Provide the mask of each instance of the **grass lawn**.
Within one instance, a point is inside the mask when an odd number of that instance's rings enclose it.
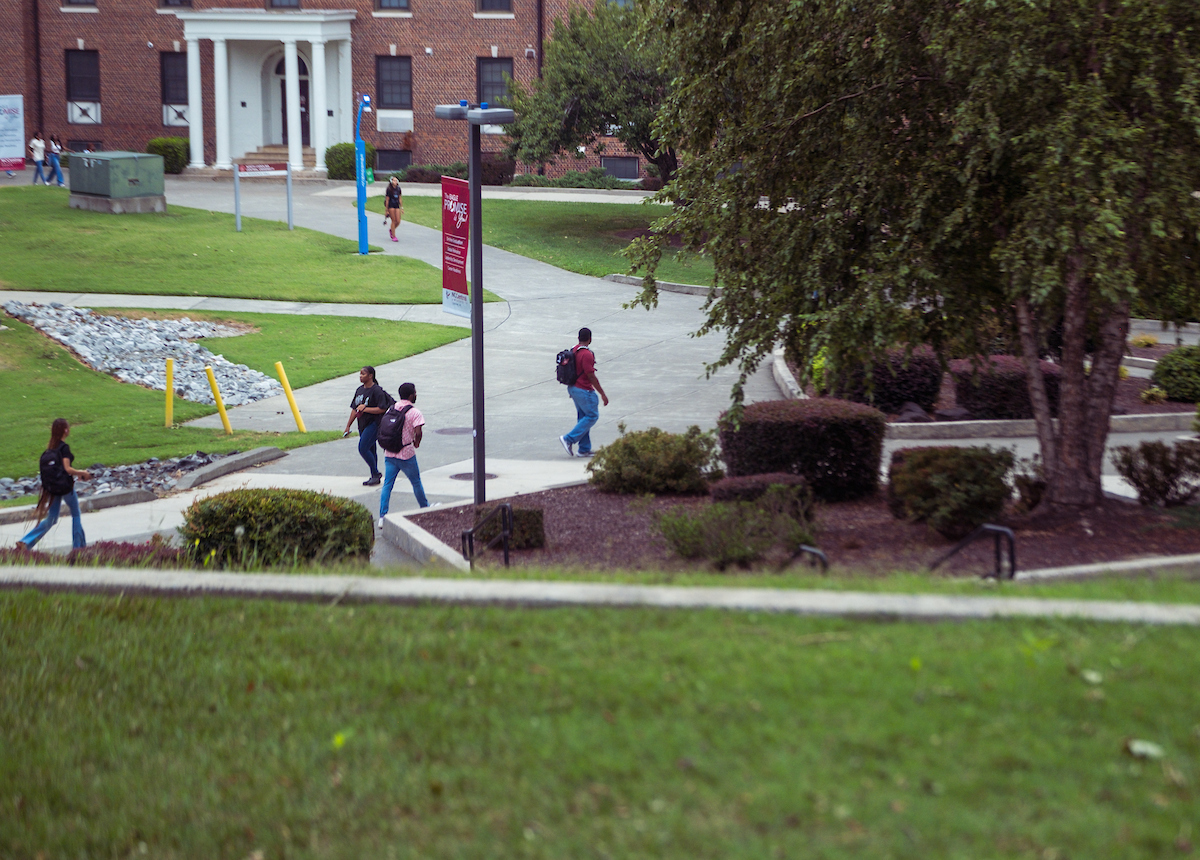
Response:
[[[51,420],[65,416],[73,426],[71,445],[82,466],[98,462],[113,465],[183,455],[198,450],[221,452],[271,445],[287,449],[338,438],[341,434],[331,431],[280,434],[237,431],[229,437],[219,430],[180,426],[183,422],[215,412],[213,407],[175,399],[173,428],[163,427],[165,394],[124,383],[83,366],[61,346],[21,322],[5,317],[9,330],[0,332],[0,409],[6,417],[0,424],[0,476],[17,477],[36,474],[38,458],[48,439]],[[191,316],[242,321],[262,328],[260,333],[210,341],[208,345],[231,360],[274,375],[274,362],[281,359],[295,388],[354,371],[366,363],[381,363],[416,353],[465,336],[460,328],[346,318],[223,313]]]
[[[565,270],[598,277],[613,273],[629,272],[629,261],[620,254],[635,236],[645,231],[667,210],[657,205],[509,200],[484,200],[483,238],[486,244],[549,263]],[[658,280],[680,283],[711,285],[714,275],[711,259],[693,256],[685,258],[665,254],[657,273]],[[441,230],[440,198],[408,196],[404,201],[404,217],[414,223]],[[369,206],[382,214],[382,198],[370,198]]]
[[[174,206],[165,213],[113,215],[67,208],[67,190],[12,186],[0,190],[0,233],[4,238],[4,250],[0,258],[0,288],[92,293],[97,292],[154,295],[195,295],[301,301],[409,304],[441,302],[441,275],[438,269],[408,257],[357,254],[357,243],[300,227],[289,232],[285,223],[243,217],[243,232],[235,233],[233,216]]]
[[[0,594],[0,785],[0,855],[16,857],[336,857],[1021,858],[1164,857],[1190,850],[1200,818],[1200,731],[1196,726],[1194,661],[1200,629],[1031,621],[944,624],[865,622],[723,612],[316,605],[205,599],[106,598],[21,592]],[[1124,751],[1128,738],[1152,741],[1164,757],[1139,761]]]

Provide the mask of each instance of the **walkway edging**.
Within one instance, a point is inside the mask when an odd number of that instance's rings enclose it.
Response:
[[[276,447],[260,447],[228,456],[185,474],[176,485],[175,490],[189,490],[220,477],[257,465],[286,457],[288,453]]]
[[[399,578],[174,572],[109,568],[40,567],[0,567],[0,588],[123,594],[408,604],[508,605],[533,607],[584,606],[606,608],[708,609],[876,619],[935,620],[983,620],[1009,618],[1056,618],[1124,623],[1200,626],[1200,605],[1081,600],[793,590],[748,588],[653,586],[543,581]]]

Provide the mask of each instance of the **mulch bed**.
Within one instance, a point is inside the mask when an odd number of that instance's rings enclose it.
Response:
[[[605,494],[588,485],[545,491],[507,499],[516,506],[543,509],[547,544],[544,549],[511,552],[514,566],[563,566],[601,570],[696,570],[697,564],[676,557],[654,526],[654,514],[679,505],[695,507],[709,504],[708,497],[645,497]],[[1112,500],[1080,516],[1008,515],[998,522],[1015,530],[1019,570],[1200,552],[1200,511],[1190,508],[1168,512]],[[882,575],[899,570],[922,570],[949,551],[955,545],[926,527],[894,519],[888,510],[881,493],[867,500],[819,506],[817,543],[830,559],[830,574]],[[461,544],[461,532],[473,525],[471,505],[413,515],[410,519],[456,550]],[[933,575],[981,575],[993,567],[992,542],[982,540],[965,549]],[[491,552],[477,563],[491,567],[503,565],[499,552]]]

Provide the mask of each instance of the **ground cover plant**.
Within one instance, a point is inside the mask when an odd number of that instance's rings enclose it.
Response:
[[[306,433],[267,433],[237,430],[230,436],[219,430],[179,425],[214,412],[214,407],[175,399],[174,427],[164,427],[164,393],[121,382],[81,365],[65,348],[21,322],[5,317],[6,331],[0,332],[0,409],[6,418],[0,422],[0,476],[15,477],[36,474],[38,459],[48,439],[51,420],[64,416],[72,425],[71,445],[82,467],[97,462],[112,466],[156,458],[182,457],[198,450],[220,453],[269,445],[287,449],[339,438],[336,431],[317,431]]]
[[[300,388],[343,375],[355,373],[364,365],[380,365],[423,352],[469,336],[469,330],[462,327],[356,317],[265,314],[234,312],[157,311],[142,309],[95,309],[100,313],[137,318],[183,318],[232,323],[242,327],[252,327],[254,331],[235,337],[197,339],[212,352],[276,378],[275,361],[282,361],[292,388]],[[393,395],[401,380],[381,380]]]
[[[401,256],[357,255],[355,242],[300,227],[290,232],[284,222],[243,218],[243,233],[235,232],[233,216],[170,205],[166,213],[111,215],[68,208],[66,191],[26,187],[0,188],[0,229],[6,240],[0,264],[0,287],[9,289],[165,295],[196,295],[317,302],[432,303],[441,302],[441,276],[437,269],[423,262]],[[53,254],[53,250],[70,248],[70,254]]]
[[[485,199],[483,203],[483,239],[486,244],[548,263],[566,270],[597,277],[629,271],[630,263],[622,254],[632,239],[648,232],[650,225],[663,214],[662,208],[653,205]],[[708,258],[695,255],[681,256],[666,252],[656,273],[660,281],[710,286],[714,270]],[[407,196],[404,202],[404,218],[414,223],[441,230],[440,198]],[[382,198],[371,198],[370,207],[382,214]]]
[[[1033,620],[947,624],[879,623],[721,612],[348,606],[22,594],[0,594],[1,780],[8,790],[0,811],[0,853],[11,856],[298,857],[886,857],[1163,856],[1190,849],[1200,810],[1194,788],[1200,756],[1189,654],[1200,645],[1200,630]]]

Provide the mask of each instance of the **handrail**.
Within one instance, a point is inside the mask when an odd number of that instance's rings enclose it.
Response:
[[[994,546],[995,568],[991,574],[984,574],[984,578],[993,577],[997,579],[1004,578],[1004,571],[1002,562],[1001,539],[1005,539],[1007,543],[1009,560],[1008,579],[1014,579],[1017,568],[1015,549],[1015,537],[1013,532],[1010,528],[991,524],[983,524],[962,540],[944,556],[932,564],[929,568],[931,572],[974,541],[991,534],[994,539]]]
[[[801,545],[792,555],[780,568],[780,571],[788,567],[796,561],[801,555],[806,554],[813,556],[820,563],[823,573],[827,572],[829,567],[828,559],[824,552],[814,547],[807,545]]]
[[[474,560],[476,556],[475,549],[475,535],[479,530],[498,516],[500,517],[500,532],[483,547],[483,551],[491,548],[498,542],[502,542],[505,568],[509,566],[509,558],[510,542],[514,529],[514,520],[512,506],[507,503],[502,503],[495,508],[472,528],[463,530],[462,535],[462,552],[465,560],[469,562],[473,571]]]

